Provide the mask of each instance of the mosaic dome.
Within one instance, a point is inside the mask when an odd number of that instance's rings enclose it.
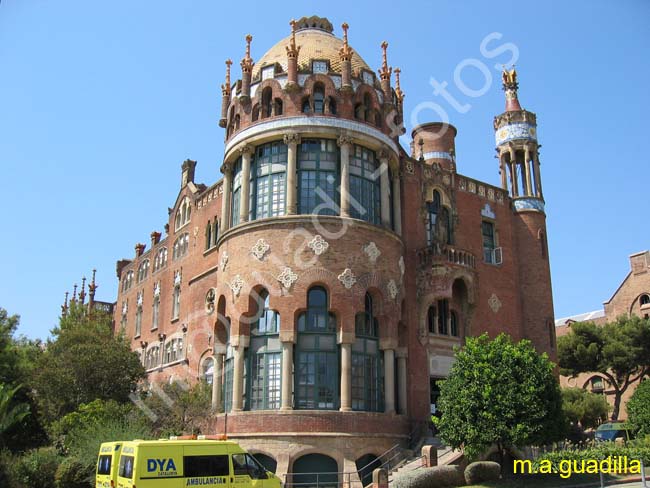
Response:
[[[331,23],[326,19],[317,17],[303,18],[297,22],[296,43],[300,48],[298,59],[298,71],[311,70],[310,60],[327,60],[330,67],[330,72],[341,73],[341,64],[339,52],[343,45],[343,40],[333,35]],[[256,63],[253,70],[253,79],[257,78],[262,68],[277,63],[281,66],[283,71],[287,72],[287,58],[286,47],[290,42],[291,36],[289,35],[277,43],[262,56]],[[361,69],[374,72],[363,59],[354,51],[351,61],[353,76]]]

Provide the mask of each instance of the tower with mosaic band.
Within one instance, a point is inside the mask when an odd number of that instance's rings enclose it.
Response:
[[[547,352],[551,357],[555,357],[555,341],[554,318],[549,260],[547,243],[545,205],[542,189],[537,132],[536,114],[522,108],[518,98],[517,71],[513,68],[502,72],[503,88],[506,100],[505,112],[495,117],[494,123],[496,146],[500,165],[501,183],[502,188],[510,193],[514,215],[513,226],[520,259],[518,271],[521,294],[521,336],[530,339],[540,352]]]

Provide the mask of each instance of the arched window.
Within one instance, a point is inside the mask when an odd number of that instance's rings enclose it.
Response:
[[[285,214],[286,183],[287,145],[282,142],[273,142],[256,147],[255,159],[253,163],[251,188],[253,193],[253,219],[259,219],[283,215]]]
[[[366,92],[363,97],[364,116],[364,120],[367,122],[374,122],[372,104],[370,95]]]
[[[337,189],[339,180],[338,148],[334,140],[305,139],[300,143],[298,154],[298,213],[303,214],[338,215],[339,211],[339,198]]]
[[[329,97],[329,113],[332,115],[336,115],[337,113],[337,106],[336,101],[333,97]]]
[[[308,488],[327,487],[327,488],[339,486],[340,482],[338,474],[339,470],[336,460],[324,454],[307,454],[295,460],[293,464],[292,475],[292,481],[295,486],[303,488]]]
[[[354,149],[350,159],[350,194],[351,200],[350,211],[351,217],[363,220],[370,223],[379,224],[381,220],[380,209],[380,174],[378,162],[374,152],[359,145],[354,145]]]
[[[151,329],[154,330],[158,328],[159,322],[160,295],[158,294],[159,295],[154,295],[152,306],[152,325]]]
[[[224,380],[223,387],[224,409],[225,413],[231,411],[232,407],[233,391],[234,369],[234,358],[233,349],[229,341],[226,346],[226,352],[224,366]]]
[[[212,224],[210,220],[208,220],[205,233],[206,237],[205,250],[210,249],[210,248],[212,244]]]
[[[202,363],[201,372],[201,379],[209,385],[213,385],[214,375],[214,358],[209,356],[204,359]]]
[[[371,295],[366,292],[364,311],[357,314],[355,318],[355,330],[356,336],[352,351],[352,410],[371,411],[382,411],[382,390],[381,359],[378,340],[379,326],[378,320],[375,316],[374,303]]]
[[[259,104],[255,104],[252,109],[252,121],[255,122],[259,119],[260,109],[260,108]]]
[[[233,166],[232,175],[232,183],[231,226],[239,225],[239,218],[240,200],[242,176],[242,167],[241,158],[239,158]]]
[[[142,292],[138,292],[138,302],[139,302],[136,309],[135,326],[135,332],[134,337],[139,337],[141,334],[142,317],[143,307],[141,302]]]
[[[172,320],[178,319],[180,314],[180,295],[181,291],[180,289],[180,285],[176,285],[174,288],[172,298]]]
[[[189,198],[185,197],[178,209],[176,213],[175,222],[175,230],[179,229],[185,225],[190,221],[191,213],[191,207]]]
[[[434,334],[436,333],[437,325],[437,310],[435,305],[431,305],[428,309],[427,316],[427,321],[428,329],[429,333]]]
[[[283,113],[283,104],[282,99],[278,98],[276,98],[274,103],[275,111],[275,115],[282,115]]]
[[[650,295],[646,294],[642,294],[640,298],[640,304],[641,306],[648,305],[650,304]]]
[[[173,259],[176,260],[186,255],[188,251],[189,243],[189,233],[185,233],[178,237],[175,241],[173,247]]]
[[[183,338],[175,338],[169,340],[165,345],[164,361],[165,365],[173,362],[180,361],[183,357],[184,352],[183,347]]]
[[[273,100],[272,95],[272,91],[271,87],[266,87],[262,92],[262,105],[261,109],[262,111],[261,118],[266,118],[271,116],[273,112],[272,108]]]
[[[448,300],[444,299],[445,300],[438,300],[438,333],[442,335],[448,335],[448,325],[449,311]]]
[[[306,98],[303,98],[301,109],[303,113],[308,114],[311,112],[310,102],[308,97],[304,97]]]
[[[246,349],[246,360],[250,374],[249,389],[247,397],[249,401],[248,409],[252,410],[271,409],[280,409],[281,381],[281,344],[279,340],[280,314],[270,309],[270,294],[265,290],[261,290],[258,299],[258,319],[251,326],[250,347]]]
[[[324,86],[320,83],[316,83],[314,86],[313,92],[314,114],[324,114],[324,98],[325,100],[324,92]]]
[[[458,319],[457,314],[453,309],[450,313],[450,332],[451,336],[457,337],[459,336],[458,323]]]
[[[451,244],[451,233],[449,213],[446,207],[442,206],[440,193],[434,189],[431,202],[427,202],[427,208],[428,216],[426,224],[427,240],[429,247],[435,244],[442,245]]]
[[[134,272],[130,269],[126,274],[122,282],[122,292],[126,292],[127,291],[131,288],[133,280]]]
[[[140,265],[138,269],[138,282],[141,282],[147,278],[150,263],[149,259],[145,259]]]
[[[158,366],[160,359],[160,346],[151,346],[147,351],[145,357],[145,369],[149,370]]]
[[[298,317],[298,340],[296,349],[295,374],[295,407],[299,409],[322,409],[333,410],[338,408],[339,398],[339,373],[338,354],[336,340],[336,319],[328,310],[328,294],[324,288],[317,286],[310,289],[307,296],[307,310]]]
[[[165,247],[158,249],[154,262],[154,272],[155,272],[162,268],[166,265],[167,261],[167,254],[168,252],[166,247]]]

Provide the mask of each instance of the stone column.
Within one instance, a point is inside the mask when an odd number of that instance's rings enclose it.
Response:
[[[535,193],[538,198],[543,198],[542,185],[540,174],[539,162],[538,155],[536,151],[534,151],[533,156],[533,165],[536,184],[536,191]]]
[[[222,386],[223,366],[224,354],[214,354],[213,357],[214,363],[213,372],[212,395],[212,410],[215,412],[219,412],[223,410]]]
[[[250,189],[250,179],[251,157],[254,149],[250,146],[246,145],[239,150],[242,156],[241,182],[240,203],[240,217],[239,222],[242,223],[248,221],[249,217]]]
[[[525,159],[524,164],[525,168],[526,190],[526,196],[534,196],[532,190],[532,186],[530,170],[530,163],[529,165],[530,155],[529,149],[527,146],[525,149]]]
[[[390,207],[389,184],[389,158],[387,150],[382,150],[380,154],[380,173],[381,217],[381,222],[384,227],[390,228]]]
[[[402,350],[398,350],[396,355],[397,357],[397,366],[398,388],[398,410],[400,414],[405,415],[407,414],[407,355],[405,348]]]
[[[232,169],[230,165],[225,164],[220,168],[224,176],[222,186],[221,224],[220,229],[220,234],[222,234],[229,228],[231,219],[230,216],[231,191],[232,187]]]
[[[341,351],[341,389],[340,394],[341,402],[340,411],[352,411],[351,402],[351,392],[352,360],[351,343],[340,343]]]
[[[511,147],[509,150],[510,151],[511,159],[510,165],[511,169],[512,196],[514,197],[519,196],[517,176],[517,166],[515,154],[515,149]]]
[[[394,174],[392,180],[393,197],[394,213],[394,229],[397,234],[400,235],[402,234],[401,220],[401,198],[400,181],[399,174]]]
[[[293,362],[293,342],[289,341],[282,341],[282,377],[281,386],[281,410],[292,410],[292,404]]]
[[[341,163],[341,173],[340,196],[340,216],[345,217],[350,217],[350,194],[349,175],[350,153],[352,146],[352,138],[345,135],[340,135],[337,142],[340,147]]]
[[[239,411],[243,410],[243,385],[244,363],[244,345],[238,345],[233,347],[234,360],[233,377],[233,387],[232,410],[235,411]]]
[[[298,144],[300,143],[300,135],[293,133],[284,135],[284,143],[287,144],[287,167],[286,186],[287,190],[286,197],[286,213],[289,215],[293,215],[297,213],[297,185],[296,181],[297,161]]]
[[[508,191],[507,178],[507,171],[505,161],[505,153],[500,153],[499,156],[500,167],[501,177],[501,185],[504,190]]]
[[[395,413],[395,396],[394,391],[395,387],[394,382],[394,349],[384,349],[384,379],[385,401],[385,413]]]

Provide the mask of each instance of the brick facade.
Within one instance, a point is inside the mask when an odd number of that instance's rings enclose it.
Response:
[[[194,182],[194,161],[183,163],[180,193],[170,210],[166,236],[160,240],[154,233],[148,249],[139,248],[135,258],[118,262],[119,291],[115,311],[116,328],[122,327],[148,368],[148,382],[201,379],[209,363],[215,386],[227,381],[227,368],[234,363],[231,390],[214,387],[212,429],[219,433],[225,426],[224,410],[229,401],[228,434],[252,450],[276,458],[279,473],[290,472],[294,461],[304,454],[318,452],[335,458],[341,472],[366,454],[376,455],[421,433],[430,415],[430,378],[444,378],[453,362],[453,348],[470,335],[509,333],[515,340],[528,337],[539,351],[554,355],[553,311],[543,202],[535,132],[519,136],[513,131],[521,121],[534,127],[535,115],[516,108],[494,119],[503,178],[499,188],[458,173],[454,142],[456,129],[449,124],[433,123],[415,127],[409,152],[399,145],[404,95],[398,83],[393,88],[385,48],[380,80],[347,43],[347,25],[343,41],[333,35],[327,19],[310,18],[293,24],[294,32],[253,64],[248,37],[246,55],[242,61],[243,81],[230,82],[230,61],[224,91],[220,125],[226,129],[226,144],[221,179],[209,187]],[[299,410],[295,399],[299,369],[296,358],[301,346],[298,319],[308,307],[307,294],[316,285],[328,291],[328,312],[334,315],[338,374],[334,409]],[[250,410],[250,385],[242,379],[251,354],[251,329],[257,327],[258,293],[269,293],[269,308],[281,316],[276,344],[281,347],[282,408],[272,410]],[[349,374],[354,376],[358,317],[366,306],[369,295],[377,323],[377,373],[381,379],[381,410],[354,411],[355,392]],[[334,213],[326,216],[301,213],[310,192],[301,186],[307,172],[305,141],[319,141],[336,153]],[[238,168],[251,168],[261,174],[258,149],[266,143],[279,143],[284,166],[281,211],[276,215],[258,219],[260,181],[238,179]],[[374,220],[359,211],[356,199],[363,184],[375,189]],[[357,175],[363,150],[376,157],[376,172],[364,181]],[[509,98],[512,94],[513,72],[505,72],[504,87]],[[159,250],[167,249],[166,265],[153,269]],[[153,328],[153,302],[159,299],[158,326]],[[505,175],[509,171],[522,180],[520,191]],[[138,271],[149,260],[148,276],[138,281]],[[484,222],[493,231],[492,242],[484,240]],[[177,319],[173,302],[180,292]]]

